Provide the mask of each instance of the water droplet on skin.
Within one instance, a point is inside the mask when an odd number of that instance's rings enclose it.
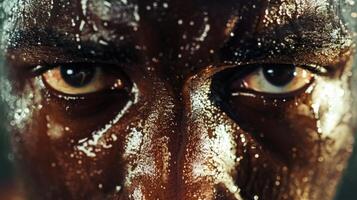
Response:
[[[304,177],[303,180],[303,182],[306,182],[304,183],[308,182],[309,178],[308,177]]]
[[[280,181],[275,181],[275,185],[278,186],[280,185]]]
[[[99,40],[99,44],[106,46],[108,46],[108,42],[103,40]]]
[[[323,162],[324,161],[324,157],[320,156],[319,158],[318,156],[318,162]]]
[[[111,137],[114,142],[117,141],[118,138],[117,137],[115,134],[112,134]]]
[[[115,188],[116,192],[120,192],[121,188],[121,186],[116,186],[116,190]]]
[[[75,38],[76,42],[80,42],[81,41],[80,36],[79,34],[75,34]]]
[[[109,2],[107,1],[105,1],[103,2],[104,6],[105,6],[109,8],[113,5]],[[122,0],[122,2],[123,2],[123,1]],[[126,3],[125,2],[125,4],[126,4]]]
[[[73,19],[71,19],[71,23],[72,27],[75,27],[76,25],[75,20]]]
[[[82,19],[80,25],[79,30],[82,31],[83,31],[83,29],[85,25],[85,21],[83,20]]]
[[[47,125],[48,130],[47,131],[47,135],[50,137],[48,138],[55,140],[53,139],[58,139],[62,137],[63,136],[64,128],[60,125],[56,123],[47,115],[46,117]]]
[[[87,12],[87,8],[88,0],[81,0],[81,4],[83,15],[86,16]]]
[[[95,32],[99,31],[98,30],[98,28],[96,24],[94,23],[92,23],[92,27]]]

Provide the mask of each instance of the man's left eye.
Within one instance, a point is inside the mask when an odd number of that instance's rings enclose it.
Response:
[[[298,90],[302,88],[311,82],[313,78],[313,74],[309,71],[301,67],[293,65],[265,65],[260,67],[259,67],[254,71],[239,81],[240,81],[241,87],[246,89],[251,90],[262,93],[276,94],[289,93]]]
[[[43,74],[43,79],[46,85],[48,86],[56,92],[61,93],[65,95],[83,95],[97,92],[106,89],[110,88],[114,88],[119,89],[123,87],[123,80],[119,77],[112,74],[105,73],[101,67],[97,67],[89,65],[73,64],[68,64],[64,65],[61,65],[51,70],[49,70]]]

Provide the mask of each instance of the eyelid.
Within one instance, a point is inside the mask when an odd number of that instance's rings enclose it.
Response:
[[[55,64],[57,65],[53,65],[45,64],[46,65],[41,64],[41,65],[34,66],[31,70],[32,77],[33,76],[39,76],[48,71],[55,68],[55,67],[59,65]]]
[[[311,71],[311,72],[321,76],[325,76],[329,74],[329,67],[324,67],[319,65],[313,64],[309,64],[305,65],[297,65],[295,66],[299,66],[307,70]]]
[[[302,68],[308,70],[313,73],[320,76],[328,76],[332,70],[331,71],[332,67],[328,66],[324,66],[317,64],[310,63],[310,64],[302,63],[298,63],[278,62],[271,62],[261,61],[258,61],[254,62],[250,62],[232,63],[230,62],[226,63],[226,67],[224,67],[223,72],[225,69],[234,68],[239,68],[241,67],[246,69],[247,67],[252,68],[252,70],[253,70],[260,67],[264,65],[294,65]]]
[[[47,72],[48,71],[60,66],[72,65],[79,66],[86,65],[84,66],[103,68],[107,68],[111,66],[115,66],[112,64],[103,63],[87,62],[76,62],[60,63],[56,63],[50,64],[43,61],[41,62],[44,64],[35,65],[37,66],[32,67],[31,72],[32,76],[37,77],[35,76],[39,76]]]

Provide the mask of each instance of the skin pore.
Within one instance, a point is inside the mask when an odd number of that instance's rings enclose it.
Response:
[[[342,17],[339,5],[327,0],[236,0],[214,1],[190,0],[29,0],[16,0],[2,3],[7,16],[3,25],[2,42],[5,53],[4,68],[7,72],[1,83],[1,96],[9,108],[9,122],[13,140],[13,149],[27,199],[154,199],[251,199],[328,200],[333,198],[339,180],[353,147],[352,96],[350,85],[353,47],[352,34]]]

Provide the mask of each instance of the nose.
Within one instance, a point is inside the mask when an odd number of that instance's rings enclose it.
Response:
[[[236,156],[237,149],[235,131],[239,129],[234,123],[227,123],[227,119],[211,100],[210,96],[211,76],[214,70],[210,68],[184,81],[181,93],[181,98],[176,99],[168,84],[162,83],[155,84],[153,96],[155,100],[152,104],[151,109],[146,111],[149,115],[142,122],[142,127],[134,128],[128,136],[123,158],[128,163],[125,181],[125,199],[191,199],[241,199],[238,187],[235,182]]]
[[[149,88],[140,88],[141,93],[140,97],[142,102],[146,102],[142,107],[143,109],[136,115],[140,116],[129,130],[125,140],[124,151],[122,155],[123,159],[126,164],[124,168],[125,171],[122,195],[119,199],[131,199],[135,200],[140,199],[177,199],[177,172],[176,168],[177,164],[177,149],[180,143],[179,119],[179,103],[175,98],[169,84],[159,80],[155,80],[149,85],[141,86]]]
[[[237,151],[236,136],[236,130],[240,129],[233,123],[232,124],[213,102],[211,98],[211,77],[215,70],[211,67],[203,71],[196,76],[192,77],[185,82],[183,93],[185,107],[185,111],[183,123],[185,128],[184,132],[183,153],[179,163],[179,169],[182,180],[182,199],[242,199],[239,194],[239,189],[235,182],[234,176],[236,167],[237,159],[236,155]]]

